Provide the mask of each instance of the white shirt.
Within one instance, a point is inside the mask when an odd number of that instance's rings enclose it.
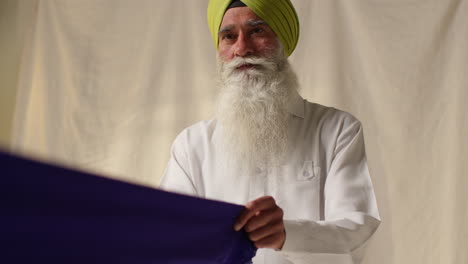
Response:
[[[379,226],[380,219],[366,159],[362,127],[359,121],[348,113],[332,108],[308,102],[297,95],[288,109],[292,116],[289,146],[291,150],[285,163],[281,166],[258,169],[255,175],[234,175],[226,172],[224,167],[219,165],[224,157],[223,153],[217,147],[221,134],[217,120],[202,121],[182,131],[173,143],[170,159],[161,183],[161,188],[181,193],[244,205],[248,202],[262,196],[269,195],[274,197],[278,206],[283,209],[286,234],[286,241],[281,251],[266,249],[259,249],[253,262],[270,264],[301,263],[359,263],[365,243]]]

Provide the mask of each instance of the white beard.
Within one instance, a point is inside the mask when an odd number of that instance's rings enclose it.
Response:
[[[227,155],[229,163],[239,169],[239,168],[250,174],[258,167],[262,168],[279,165],[282,161],[287,150],[289,113],[287,108],[293,95],[298,88],[296,76],[285,56],[279,53],[271,58],[236,58],[227,63],[223,63],[218,58],[221,83],[222,88],[217,101],[217,118],[221,125],[223,143],[221,148]],[[253,64],[258,66],[245,70],[240,70],[236,68],[246,63]]]

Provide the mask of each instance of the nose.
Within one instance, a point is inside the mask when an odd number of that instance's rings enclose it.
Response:
[[[234,55],[237,57],[248,57],[253,55],[254,50],[252,41],[248,38],[243,33],[239,33],[238,37],[234,46]]]

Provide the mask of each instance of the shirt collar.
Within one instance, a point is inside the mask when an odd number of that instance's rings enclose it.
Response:
[[[299,95],[297,91],[295,91],[291,99],[287,109],[288,109],[288,112],[291,113],[291,114],[301,118],[304,118],[304,99]]]

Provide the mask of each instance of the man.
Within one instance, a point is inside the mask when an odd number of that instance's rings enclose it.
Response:
[[[296,46],[299,33],[299,22],[294,8],[289,0],[211,0],[208,7],[208,23],[217,49],[219,74],[221,86],[215,119],[198,123],[184,130],[173,143],[170,160],[161,184],[162,189],[245,205],[245,209],[238,218],[234,228],[245,231],[259,250],[253,263],[354,263],[359,262],[363,246],[379,225],[379,216],[367,165],[361,123],[349,114],[335,109],[304,101],[299,95],[296,77],[287,59]]]

